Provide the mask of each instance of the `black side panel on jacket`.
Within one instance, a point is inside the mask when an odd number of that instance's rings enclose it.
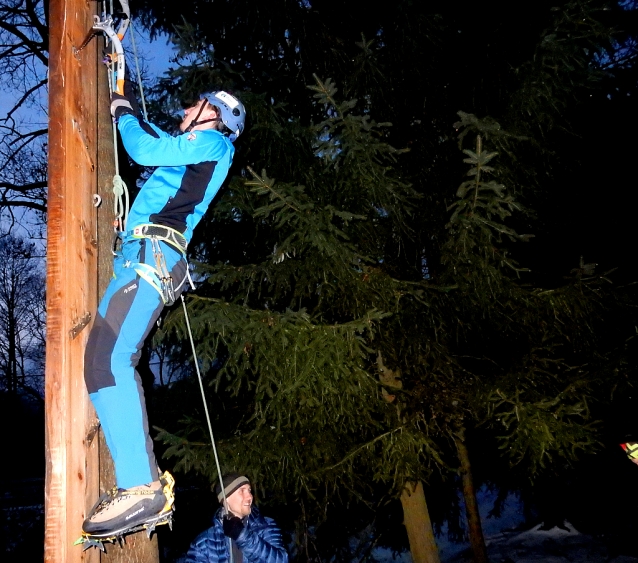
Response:
[[[202,202],[208,185],[213,175],[217,161],[207,161],[201,163],[187,166],[180,186],[175,196],[170,198],[162,210],[158,213],[149,216],[150,222],[172,228],[182,233],[186,231],[186,219],[198,204]]]

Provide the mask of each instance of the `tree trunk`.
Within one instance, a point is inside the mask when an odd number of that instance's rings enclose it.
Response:
[[[456,434],[455,441],[461,466],[462,485],[465,503],[469,537],[475,563],[488,563],[488,557],[482,529],[475,488],[474,486],[469,455],[465,442],[464,429],[462,429]]]
[[[440,563],[438,549],[435,540],[424,493],[422,482],[407,482],[400,498],[404,516],[404,523],[408,536],[411,554],[413,563]]]
[[[7,303],[7,315],[8,323],[7,330],[8,334],[7,338],[8,342],[8,367],[7,372],[9,385],[7,386],[9,393],[17,395],[18,385],[18,379],[16,355],[17,344],[16,339],[16,331],[14,309],[13,303]]]

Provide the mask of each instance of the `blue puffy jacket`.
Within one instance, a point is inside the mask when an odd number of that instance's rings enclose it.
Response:
[[[284,546],[280,530],[272,519],[261,516],[257,508],[253,506],[243,530],[237,538],[236,543],[243,555],[243,563],[288,563],[288,556]],[[186,559],[186,563],[229,563],[229,539],[223,534],[222,519],[222,513],[221,508],[216,514],[213,520],[213,526],[198,536],[190,546]]]

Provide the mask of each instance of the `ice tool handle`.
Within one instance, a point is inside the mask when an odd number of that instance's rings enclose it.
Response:
[[[125,62],[125,58],[122,43],[130,22],[130,10],[128,0],[119,0],[122,8],[122,12],[120,22],[117,31],[113,28],[114,21],[111,14],[107,14],[103,20],[98,16],[94,16],[94,23],[92,30],[94,33],[103,32],[112,42],[115,52],[116,62],[112,84],[114,92],[124,96]]]
[[[113,27],[114,20],[111,14],[105,14],[104,19],[99,16],[94,16],[94,23],[88,35],[79,47],[74,50],[76,54],[83,50],[90,42],[92,38],[100,32],[104,33],[112,42],[115,53],[116,63],[112,82],[114,92],[124,95],[125,62],[124,51],[122,45],[122,41],[128,28],[130,21],[130,12],[128,0],[119,0],[122,7],[121,17],[117,32]],[[112,63],[112,56],[108,54],[106,62]]]

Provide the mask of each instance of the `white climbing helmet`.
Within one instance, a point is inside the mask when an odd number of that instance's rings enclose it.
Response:
[[[243,132],[244,128],[246,112],[244,105],[235,97],[224,91],[213,91],[201,95],[199,99],[205,99],[211,104],[218,107],[221,113],[221,120],[224,124],[232,133],[228,136],[233,143],[239,135]]]

